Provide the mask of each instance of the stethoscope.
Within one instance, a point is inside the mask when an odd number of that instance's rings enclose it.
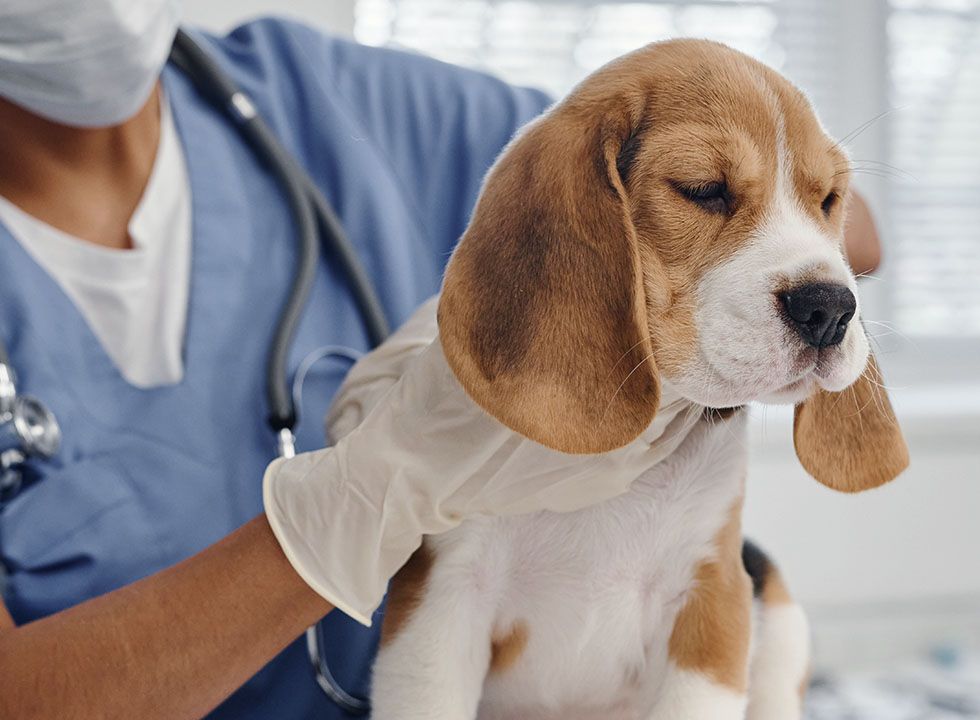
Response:
[[[250,99],[209,55],[184,30],[178,30],[169,59],[191,80],[198,92],[222,111],[234,124],[260,160],[276,178],[289,205],[295,223],[300,259],[269,350],[265,381],[269,413],[267,421],[277,439],[277,456],[290,458],[296,454],[294,430],[298,420],[297,403],[288,377],[287,357],[313,283],[319,259],[321,242],[341,264],[373,347],[388,337],[388,326],[377,294],[330,204],[294,158],[285,149],[259,115]],[[55,416],[37,398],[17,393],[16,378],[5,345],[0,337],[0,500],[17,493],[21,485],[24,465],[30,458],[49,459],[57,453],[61,435]],[[370,708],[367,699],[346,692],[334,678],[323,655],[320,629],[316,624],[306,631],[307,650],[317,684],[330,700],[350,715],[366,715]],[[296,376],[305,375],[305,362]]]
[[[60,428],[54,415],[41,401],[32,396],[19,394],[16,386],[17,378],[2,339],[0,337],[0,504],[18,493],[22,484],[24,463],[30,458],[49,459],[56,454],[60,445]]]

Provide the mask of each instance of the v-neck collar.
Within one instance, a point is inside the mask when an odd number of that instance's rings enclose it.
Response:
[[[234,274],[236,265],[247,260],[247,244],[240,240],[248,235],[246,197],[240,176],[232,170],[239,164],[236,133],[229,132],[228,120],[199,97],[187,78],[170,65],[166,67],[161,77],[171,108],[177,136],[183,148],[190,186],[191,210],[191,240],[190,283],[184,341],[185,381],[144,390],[131,385],[121,375],[81,313],[59,285],[18,242],[4,224],[0,222],[0,241],[7,246],[3,253],[9,257],[0,297],[7,296],[4,304],[20,304],[20,314],[34,333],[41,334],[44,351],[61,377],[87,377],[89,388],[78,392],[148,392],[181,386],[188,378],[188,363],[206,363],[209,344],[209,328],[222,319],[236,298],[205,290],[215,281],[214,275]],[[0,328],[9,344],[13,345],[15,328]],[[85,369],[81,376],[74,368],[79,364]]]

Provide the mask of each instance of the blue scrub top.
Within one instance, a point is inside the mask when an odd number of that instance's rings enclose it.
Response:
[[[186,78],[169,66],[162,75],[186,156],[192,189],[193,245],[189,310],[184,348],[185,378],[178,384],[138,390],[123,379],[71,301],[0,225],[0,327],[24,392],[42,397],[60,419],[65,439],[54,461],[29,465],[27,487],[0,511],[0,570],[5,577],[4,599],[17,623],[26,623],[166,568],[212,544],[261,512],[260,480],[275,446],[267,425],[263,373],[271,338],[296,262],[294,228],[280,189],[224,117],[198,96]],[[438,288],[444,263],[467,221],[485,171],[517,128],[544,109],[548,99],[540,92],[512,88],[492,78],[410,54],[359,46],[280,20],[249,23],[223,38],[198,36],[251,97],[267,121],[332,202],[376,286],[393,327]],[[315,686],[301,639],[291,646],[212,714],[213,718],[344,718]],[[331,257],[325,257],[290,357],[293,370],[312,349],[329,343],[367,350],[366,336],[344,278]],[[366,694],[378,623],[369,631],[336,611],[324,621],[330,667],[347,690]],[[298,435],[300,450],[322,447],[322,418],[348,366],[328,361],[317,364],[307,378]]]

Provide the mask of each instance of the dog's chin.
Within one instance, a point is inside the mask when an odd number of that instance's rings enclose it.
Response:
[[[820,389],[830,392],[838,392],[847,388],[858,379],[867,361],[866,352],[860,357],[847,357],[846,353],[835,350],[820,357],[813,367],[803,375],[778,386],[773,390],[760,396],[756,401],[766,404],[798,404]]]
[[[763,377],[729,379],[716,372],[711,375],[711,384],[686,378],[672,380],[672,386],[687,400],[702,406],[718,410],[739,407],[755,402],[761,402],[767,404],[794,404],[806,398],[816,389],[818,382],[811,367],[802,375],[798,375],[793,379],[775,383]],[[704,390],[710,386],[710,393]]]
[[[692,364],[678,377],[665,378],[680,395],[689,401],[709,408],[720,409],[742,406],[753,402],[776,405],[799,404],[820,389],[831,392],[844,390],[859,378],[867,362],[868,352],[867,343],[862,336],[850,338],[839,346],[819,350],[794,342],[783,344],[781,351],[760,355],[731,356],[711,358],[702,351],[698,362]]]
[[[867,353],[849,353],[840,349],[834,349],[817,354],[810,349],[793,355],[793,359],[784,365],[789,365],[791,369],[785,374],[779,373],[775,379],[759,377],[748,382],[733,380],[720,380],[711,386],[714,391],[707,397],[689,398],[712,408],[723,408],[743,405],[752,402],[774,405],[795,405],[805,400],[819,390],[838,392],[847,388],[858,379],[867,361]]]
[[[848,358],[841,356],[831,358],[826,362],[819,363],[813,374],[816,382],[822,389],[831,392],[840,392],[854,383],[861,375],[868,362],[868,353],[866,352],[855,358]]]
[[[804,376],[775,389],[757,398],[758,403],[774,405],[795,405],[809,397],[819,385],[814,373],[810,372]]]

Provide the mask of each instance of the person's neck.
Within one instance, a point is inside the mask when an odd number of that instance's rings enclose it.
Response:
[[[156,156],[160,135],[160,91],[158,87],[136,116],[117,126],[91,129],[70,127],[44,119],[0,98],[0,195],[39,220],[80,239],[111,248],[126,249],[133,247],[127,228],[148,182]]]

